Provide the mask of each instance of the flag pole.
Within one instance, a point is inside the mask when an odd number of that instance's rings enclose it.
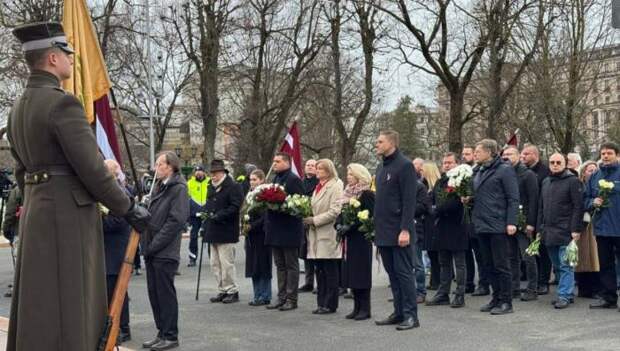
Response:
[[[117,101],[115,95],[113,88],[110,88],[110,93],[112,100],[114,104],[117,117],[117,121],[119,125],[121,133],[123,139],[129,162],[133,178],[136,185],[138,185],[138,180],[137,173],[126,133],[125,127]],[[143,189],[139,186],[135,186],[138,192],[138,196],[140,200],[143,194]]]

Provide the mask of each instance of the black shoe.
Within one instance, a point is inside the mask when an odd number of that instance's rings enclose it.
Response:
[[[499,304],[496,300],[492,300],[487,304],[482,306],[480,309],[481,312],[489,312],[494,308],[500,305]]]
[[[174,274],[176,276],[181,276],[181,272],[177,270]]]
[[[537,294],[540,295],[547,295],[549,292],[549,287],[545,285],[544,286],[540,286],[537,291]]]
[[[420,325],[418,319],[414,319],[413,317],[408,317],[399,324],[396,328],[396,329],[400,331],[407,330],[415,328],[418,328]]]
[[[465,305],[464,295],[460,295],[459,294],[455,295],[449,307],[456,308],[464,307]]]
[[[160,342],[156,344],[151,347],[151,351],[162,351],[171,349],[179,347],[179,343],[178,340],[173,340],[175,341],[169,340],[161,340]]]
[[[253,306],[265,306],[270,304],[270,301],[266,300],[254,300],[249,302],[248,305]]]
[[[556,278],[553,278],[555,279],[551,281],[550,280],[549,285],[557,285],[559,284],[559,280]]]
[[[224,298],[222,299],[222,303],[227,304],[239,302],[239,295],[238,293],[234,293],[232,294],[226,294]]]
[[[359,312],[353,319],[357,321],[359,321],[369,319],[371,318],[371,314],[368,312]]]
[[[305,284],[307,285],[304,285],[297,290],[300,292],[312,292],[313,290],[313,286],[311,285]]]
[[[449,305],[450,303],[449,297],[444,295],[435,295],[432,299],[426,302],[426,306],[430,306]]]
[[[356,309],[353,310],[353,311],[345,316],[346,319],[353,319],[358,315],[359,311]]]
[[[513,290],[512,297],[515,298],[520,298],[521,296],[521,291],[519,290]]]
[[[5,292],[4,297],[10,298],[11,296],[12,298],[12,288],[8,288],[10,289],[6,291],[8,292]]]
[[[538,295],[536,291],[529,290],[525,290],[527,291],[523,292],[520,298],[521,301],[533,301],[538,299]]]
[[[599,300],[595,302],[590,304],[589,307],[591,309],[608,309],[615,308],[617,307],[617,303],[615,303],[609,302],[603,299],[599,299]]]
[[[162,341],[160,337],[157,337],[152,340],[145,342],[142,344],[142,348],[150,348],[155,345]]]
[[[121,343],[126,342],[131,340],[131,335],[130,331],[120,331],[118,337],[117,336],[117,341]]]
[[[465,292],[466,294],[470,294],[475,292],[475,287],[476,289],[475,285],[470,285],[466,287]]]
[[[224,293],[220,293],[214,297],[210,298],[210,302],[213,303],[218,303],[223,301],[223,299],[228,295]]]
[[[314,311],[313,313],[318,315],[331,314],[335,313],[337,311],[326,308],[318,308],[320,309],[316,310],[316,314]]]
[[[265,307],[270,310],[274,310],[278,309],[284,305],[285,303],[285,301],[278,301],[277,303],[271,304]]]
[[[345,288],[339,288],[338,293],[339,296],[342,296],[346,294],[347,293],[347,289]]]
[[[318,289],[316,288],[315,288],[311,291],[313,292],[311,293],[316,295],[318,293]]]
[[[288,311],[292,310],[297,309],[297,303],[289,301],[286,301],[279,309],[279,311]]]
[[[142,275],[141,270],[140,268],[135,268],[134,271],[134,275],[138,276]]]
[[[403,318],[395,315],[396,314],[391,314],[391,315],[386,318],[386,319],[378,321],[375,321],[375,324],[380,326],[387,325],[393,325],[400,324],[403,320]]]
[[[497,306],[493,308],[490,312],[491,315],[502,315],[506,314],[513,313],[513,309],[511,304],[507,303],[503,303],[499,306]]]
[[[196,260],[194,259],[190,259],[188,265],[187,263],[187,267],[195,267],[196,265]]]
[[[564,299],[560,299],[556,301],[555,302],[553,305],[555,309],[563,309],[567,308],[570,304],[570,301]]]
[[[347,292],[343,297],[346,299],[353,299],[353,294],[351,292]]]
[[[490,293],[489,289],[481,286],[478,286],[475,291],[470,295],[475,296],[486,296],[490,294]]]
[[[561,299],[555,300],[555,299],[551,301],[551,305],[555,306],[558,302],[559,301],[563,300],[565,299]],[[570,304],[573,304],[574,302],[574,298],[571,298],[566,301]]]

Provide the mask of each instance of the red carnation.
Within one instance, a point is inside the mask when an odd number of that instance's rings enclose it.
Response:
[[[452,193],[456,190],[452,187],[447,187],[446,190],[447,193]]]

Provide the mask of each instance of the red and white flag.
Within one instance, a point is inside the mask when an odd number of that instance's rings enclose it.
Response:
[[[292,160],[291,165],[291,171],[301,178],[302,178],[304,174],[303,172],[301,152],[300,141],[300,136],[297,122],[295,121],[290,128],[279,151],[286,153],[290,155]]]
[[[511,145],[517,147],[518,147],[519,143],[518,136],[520,130],[517,128],[515,131],[509,138],[505,145],[506,146]]]

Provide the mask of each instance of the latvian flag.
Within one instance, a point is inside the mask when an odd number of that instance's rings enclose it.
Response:
[[[75,52],[72,78],[63,82],[63,87],[66,91],[75,95],[83,104],[87,119],[90,123],[95,125],[97,141],[101,152],[106,159],[114,159],[122,165],[120,151],[117,140],[114,122],[110,108],[108,96],[110,92],[111,85],[106,66],[95,32],[89,11],[84,0],[65,0],[63,12],[63,27],[67,37]]]
[[[290,128],[279,151],[290,155],[292,159],[291,169],[293,173],[294,173],[302,179],[304,174],[303,172],[301,152],[300,141],[300,136],[297,122],[295,121]]]

